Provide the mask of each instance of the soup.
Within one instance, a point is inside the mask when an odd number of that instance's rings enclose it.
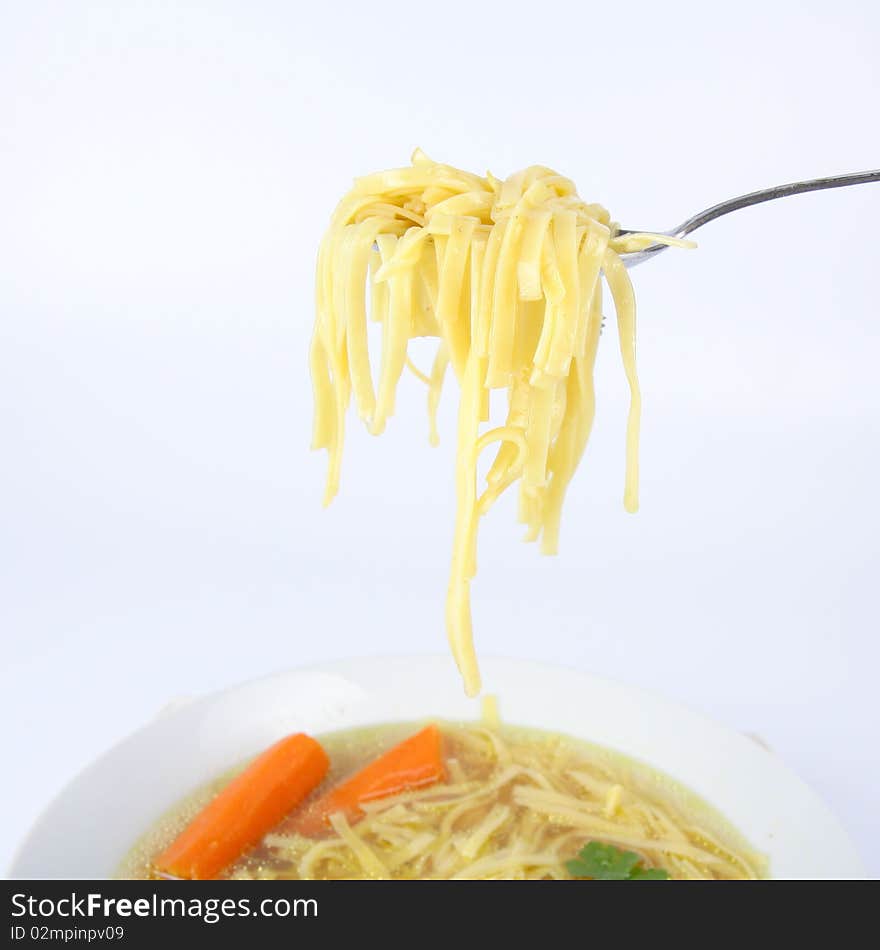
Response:
[[[764,862],[715,811],[668,777],[605,749],[554,734],[511,727],[443,723],[422,727],[398,724],[345,731],[322,737],[320,744],[329,761],[329,769],[307,798],[258,836],[218,873],[202,874],[207,865],[190,864],[193,873],[180,872],[182,856],[216,848],[227,823],[252,810],[250,798],[228,809],[206,839],[204,824],[205,807],[221,812],[216,803],[260,761],[210,784],[173,809],[135,845],[116,874],[120,878],[217,877],[236,879],[641,879],[751,879],[765,876]]]

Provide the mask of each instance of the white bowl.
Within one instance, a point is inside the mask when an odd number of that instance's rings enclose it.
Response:
[[[480,715],[477,703],[464,697],[448,657],[393,657],[351,660],[269,677],[199,699],[166,713],[111,749],[70,783],[42,815],[21,846],[9,872],[12,878],[105,878],[111,875],[132,844],[164,811],[196,787],[291,731],[323,732],[374,723],[426,718],[473,719]],[[609,747],[667,773],[721,812],[755,847],[769,857],[771,877],[783,879],[863,878],[868,875],[850,838],[819,798],[775,757],[752,740],[655,695],[575,671],[508,659],[482,658],[483,681],[499,698],[503,719],[509,723],[553,730]]]

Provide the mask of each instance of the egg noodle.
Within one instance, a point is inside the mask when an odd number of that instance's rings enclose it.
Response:
[[[764,876],[764,860],[706,807],[665,779],[598,750],[592,750],[559,736],[486,725],[443,724],[447,774],[446,781],[362,804],[364,816],[355,823],[340,812],[331,816],[329,834],[315,841],[283,825],[266,836],[259,847],[227,872],[233,879],[569,879],[567,863],[588,841],[599,841],[636,853],[646,868],[662,868],[675,880],[755,879]]]
[[[303,809],[295,809],[220,872],[219,878],[275,880],[376,879],[388,880],[485,879],[568,879],[579,875],[569,863],[591,841],[635,854],[643,869],[662,869],[674,880],[726,880],[764,878],[767,873],[767,861],[722,816],[668,776],[610,750],[558,734],[503,725],[495,702],[484,703],[482,722],[440,724],[444,774],[440,780],[361,802],[357,811],[342,809],[331,813],[319,835],[299,824]],[[176,878],[156,868],[156,859],[242,773],[242,765],[190,795],[161,818],[130,850],[114,876],[121,879]],[[390,750],[421,723],[387,723],[320,736],[333,770],[323,789],[349,778]]]
[[[476,572],[477,523],[506,488],[519,481],[519,518],[526,526],[526,540],[539,541],[544,554],[557,552],[563,498],[591,433],[595,404],[593,371],[602,322],[602,276],[616,310],[621,356],[630,394],[626,444],[625,510],[638,509],[640,395],[636,369],[636,311],[632,285],[620,255],[657,243],[687,244],[663,235],[620,233],[603,207],[580,200],[572,181],[543,166],[532,166],[501,181],[490,174],[482,177],[433,161],[417,149],[411,166],[360,177],[338,206],[320,246],[317,267],[317,318],[309,357],[315,397],[313,448],[330,452],[324,504],[338,492],[346,410],[353,394],[359,415],[372,434],[381,434],[394,410],[397,383],[406,367],[427,384],[431,443],[438,442],[436,419],[441,387],[449,364],[460,384],[456,465],[457,510],[445,626],[468,695],[480,692],[480,678],[473,645],[469,585]],[[430,373],[417,369],[407,354],[410,339],[433,336],[440,340]],[[507,418],[503,426],[480,431],[489,418],[489,398],[493,389],[507,392]],[[368,345],[368,317],[381,325],[380,372],[374,385]],[[497,445],[482,493],[477,488],[477,463],[482,450]]]

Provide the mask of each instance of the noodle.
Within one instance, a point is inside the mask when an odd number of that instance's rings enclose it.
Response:
[[[219,873],[222,878],[268,880],[390,879],[395,880],[466,879],[567,879],[585,876],[573,860],[594,845],[634,852],[626,856],[643,870],[659,869],[672,879],[755,879],[766,874],[766,862],[715,811],[667,777],[610,751],[556,734],[498,725],[444,723],[439,729],[443,769],[434,783],[423,787],[389,786],[401,790],[347,806],[340,798],[318,827],[300,823],[309,803],[294,809],[235,858]],[[341,789],[350,777],[373,767],[400,746],[401,724],[387,724],[322,737],[334,770],[317,789],[313,803],[331,801],[326,789]],[[193,816],[233,779],[229,774],[182,803],[134,846],[117,875],[122,878],[169,877],[158,867],[157,856],[192,823]]]
[[[411,166],[359,178],[335,211],[319,250],[316,281],[317,316],[310,354],[315,406],[312,446],[329,450],[325,505],[338,493],[346,411],[353,397],[359,415],[373,435],[381,433],[394,410],[396,386],[405,367],[427,385],[430,444],[439,442],[436,419],[443,378],[450,362],[461,386],[456,457],[457,513],[446,612],[447,634],[468,695],[478,694],[481,683],[473,645],[469,585],[476,572],[476,537],[479,519],[512,483],[519,481],[519,510],[528,541],[540,541],[543,553],[556,554],[564,495],[589,439],[595,409],[593,371],[602,320],[602,274],[615,304],[623,365],[631,396],[626,439],[625,510],[638,509],[638,448],[641,401],[636,370],[635,299],[621,255],[653,243],[688,244],[662,235],[619,233],[604,208],[580,200],[571,181],[538,165],[499,181],[433,162],[417,149]],[[415,337],[436,337],[440,342],[430,374],[419,370],[408,356],[408,343]],[[479,430],[488,419],[490,391],[507,390],[508,410],[505,426],[485,432]],[[370,318],[381,326],[380,372],[374,387],[368,346],[366,298],[370,300]],[[499,443],[482,494],[476,487],[478,457],[491,443]]]
[[[445,747],[465,781],[456,780],[364,803],[362,819],[353,825],[340,813],[331,816],[332,834],[325,839],[312,839],[280,829],[265,837],[258,850],[232,869],[231,877],[334,879],[495,879],[568,878],[566,863],[586,843],[597,840],[636,852],[645,867],[663,868],[676,879],[736,879],[761,877],[762,862],[700,803],[690,800],[683,811],[674,796],[665,796],[655,778],[633,766],[610,766],[581,744],[525,730],[445,726]],[[617,781],[604,781],[609,771]]]

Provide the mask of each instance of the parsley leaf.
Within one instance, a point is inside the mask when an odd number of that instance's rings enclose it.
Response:
[[[635,852],[624,851],[612,845],[607,845],[597,841],[591,841],[581,849],[576,858],[566,862],[566,867],[573,877],[595,880],[664,880],[668,878],[668,873],[661,869],[646,869],[641,866],[641,860]]]

